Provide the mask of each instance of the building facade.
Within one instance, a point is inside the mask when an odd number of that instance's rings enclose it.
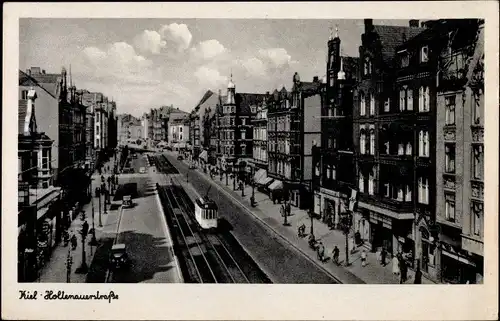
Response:
[[[482,283],[484,266],[484,154],[484,21],[472,19],[462,20],[442,20],[434,22],[432,37],[437,48],[433,48],[439,56],[437,85],[436,140],[436,220],[439,228],[429,231],[422,230],[422,239],[429,238],[430,263],[436,266],[435,279],[441,282],[458,283]],[[424,243],[420,250],[425,256],[426,248]]]
[[[301,208],[309,208],[313,201],[313,192],[311,187],[312,179],[312,162],[313,146],[321,146],[321,111],[322,101],[321,84],[318,77],[314,77],[313,82],[302,82],[297,72],[293,77],[293,86],[290,93],[283,87],[279,93],[276,89],[268,102],[268,176],[274,180],[268,187],[272,194],[290,200],[291,205]]]
[[[328,57],[326,69],[326,78],[323,79],[324,89],[323,93],[324,97],[321,115],[321,146],[315,149],[313,164],[313,188],[315,192],[313,212],[317,215],[322,216],[324,221],[329,223],[333,227],[338,228],[341,221],[341,215],[346,213],[347,200],[350,196],[350,189],[356,187],[354,160],[354,150],[352,125],[353,121],[353,90],[357,82],[358,58],[345,57],[341,56],[341,41],[337,34],[330,36],[327,46],[328,50]]]
[[[253,179],[255,184],[262,184],[263,180],[267,178],[268,158],[267,150],[268,146],[267,131],[267,101],[269,97],[269,93],[266,93],[266,97],[264,97],[263,102],[256,107],[256,116],[251,120],[253,128],[253,151],[251,163],[253,167]]]

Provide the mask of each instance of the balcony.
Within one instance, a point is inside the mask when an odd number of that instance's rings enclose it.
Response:
[[[414,219],[413,202],[411,201],[407,202],[401,201],[379,196],[362,193],[359,198],[359,206],[366,209],[382,213],[395,219]]]
[[[387,154],[381,154],[379,155],[380,163],[391,165],[405,164],[409,166],[413,164],[413,156],[411,155],[388,154]]]

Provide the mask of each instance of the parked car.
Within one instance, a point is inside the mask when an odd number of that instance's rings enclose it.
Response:
[[[133,206],[131,195],[124,195],[123,198],[122,203],[122,207],[125,208],[129,208]]]
[[[139,172],[139,173],[143,174],[147,172],[146,171],[145,167],[140,167]]]
[[[110,267],[111,269],[115,269],[126,268],[130,266],[130,261],[127,253],[126,246],[125,244],[121,243],[117,244],[114,244],[111,249],[110,258]]]
[[[183,155],[178,155],[177,158],[177,160],[184,160],[184,159]]]

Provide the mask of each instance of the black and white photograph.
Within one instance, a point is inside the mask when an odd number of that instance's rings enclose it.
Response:
[[[17,115],[17,271],[11,277],[21,290],[32,284],[44,289],[88,283],[112,299],[120,284],[258,284],[262,285],[297,284],[364,285],[411,286],[485,285],[486,267],[487,215],[498,215],[498,211],[486,212],[485,180],[498,172],[488,172],[486,152],[498,148],[485,142],[485,125],[491,109],[499,106],[487,102],[486,61],[487,52],[486,35],[489,27],[484,17],[449,18],[437,17],[379,18],[363,18],[274,18],[263,15],[253,18],[95,17],[18,17]],[[59,299],[74,299],[68,290],[55,296]],[[15,128],[15,118],[2,118]],[[488,197],[497,198],[497,191],[488,191]],[[25,300],[33,293],[19,292]]]

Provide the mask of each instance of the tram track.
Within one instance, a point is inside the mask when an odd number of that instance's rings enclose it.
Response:
[[[167,200],[167,205],[171,208],[172,220],[171,226],[180,232],[183,240],[179,246],[184,249],[183,257],[187,257],[190,264],[186,264],[190,270],[188,273],[198,275],[193,282],[212,283],[251,283],[246,270],[240,263],[239,265],[237,258],[232,254],[230,249],[235,247],[218,234],[210,233],[206,233],[199,225],[194,216],[194,204],[179,183],[177,177],[170,176],[170,186],[160,187],[159,188]],[[173,173],[178,170],[172,170],[173,166],[163,154],[160,158],[151,156],[150,163],[155,165],[161,173],[168,175]],[[256,283],[261,283],[263,280],[256,280]],[[193,247],[190,243],[194,243]]]

